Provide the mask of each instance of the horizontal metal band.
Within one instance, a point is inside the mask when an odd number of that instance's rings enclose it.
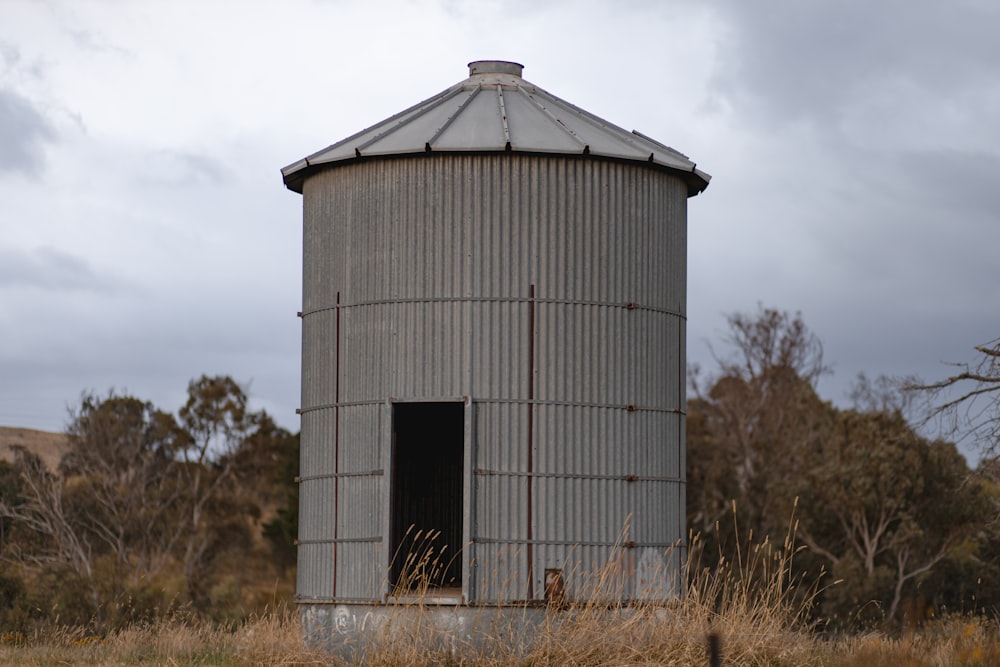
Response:
[[[296,413],[301,414],[313,411],[334,409],[338,408],[377,405],[385,403],[385,399],[367,399],[369,400],[351,401],[336,403],[321,404],[313,406],[305,407],[296,409]]]
[[[296,546],[304,545],[327,544],[360,543],[379,543],[384,540],[380,535],[375,537],[349,538],[308,539],[294,541]]]
[[[511,404],[562,407],[574,407],[621,410],[629,412],[651,412],[686,415],[686,411],[682,409],[653,406],[646,406],[631,404],[611,404],[588,402],[550,400],[540,399],[496,398],[471,398],[471,402],[475,404]],[[323,404],[298,408],[297,413],[302,414],[309,412],[347,407],[379,405],[394,401],[390,399],[373,399]]]
[[[570,473],[540,472],[510,471],[503,471],[480,469],[475,469],[474,474],[480,476],[503,476],[539,478],[572,479],[603,481],[648,482],[663,482],[678,483],[682,481],[680,477],[669,477],[634,475],[613,475]]]
[[[644,548],[670,549],[680,547],[678,543],[667,544],[647,543],[639,543],[631,541],[599,542],[556,540],[530,539],[504,539],[476,537],[470,541],[476,544],[502,544],[525,545],[562,546],[597,547]]]
[[[686,415],[686,411],[678,408],[671,408],[630,404],[612,404],[589,402],[567,401],[536,399],[492,398],[473,398],[472,403],[515,404],[562,407],[577,407],[607,409],[616,409],[631,412],[658,412],[662,413]]]
[[[296,603],[301,604],[333,605],[346,604],[360,604],[377,606],[381,606],[380,600],[373,598],[358,598],[336,597],[312,597],[297,595],[294,598]]]
[[[318,313],[331,310],[387,305],[433,303],[525,303],[604,307],[631,310],[639,310],[673,316],[686,320],[686,316],[672,309],[640,304],[636,302],[609,302],[586,300],[548,298],[521,296],[499,297],[466,297],[422,297],[383,299],[337,304],[302,311],[300,317],[305,317]]]
[[[293,480],[297,483],[301,483],[318,480],[338,478],[360,477],[371,476],[380,476],[384,475],[384,469],[377,469],[377,470],[353,472],[327,473],[314,475],[298,476]]]

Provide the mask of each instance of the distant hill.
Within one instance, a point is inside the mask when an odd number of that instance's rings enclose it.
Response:
[[[0,427],[0,460],[13,461],[14,456],[13,447],[22,446],[38,455],[49,468],[54,470],[68,448],[68,439],[66,434],[13,427]]]

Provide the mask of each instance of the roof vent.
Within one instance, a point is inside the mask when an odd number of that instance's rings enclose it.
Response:
[[[515,62],[494,60],[481,60],[468,63],[470,76],[481,74],[508,74],[521,77],[523,70],[523,65]]]

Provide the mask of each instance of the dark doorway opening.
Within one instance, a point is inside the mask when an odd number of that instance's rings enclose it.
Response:
[[[393,404],[393,451],[391,509],[392,560],[390,578],[393,589],[401,593],[424,588],[460,588],[462,584],[462,562],[460,553],[463,545],[464,404],[460,402],[412,402]]]

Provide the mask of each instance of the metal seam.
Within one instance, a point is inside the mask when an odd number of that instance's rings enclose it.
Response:
[[[551,112],[547,107],[534,97],[534,95],[518,85],[516,89],[526,97],[555,124],[556,127],[562,130],[573,138],[581,147],[586,148],[587,144],[573,131]]]
[[[679,408],[670,408],[629,404],[609,404],[589,402],[579,402],[536,399],[494,398],[470,398],[472,404],[511,404],[604,409],[613,409],[631,412],[647,412],[686,415],[686,411]],[[299,408],[297,413],[302,414],[310,412],[346,407],[355,407],[385,404],[385,399],[370,399],[347,402],[323,404]]]
[[[354,604],[367,604],[379,606],[383,603],[378,598],[364,598],[334,597],[317,597],[300,595],[296,595],[294,599],[296,603],[307,604],[325,605]]]
[[[604,134],[621,140],[625,143],[634,148],[640,153],[644,153],[644,147],[633,140],[628,131],[622,128],[602,119],[587,111],[555,96],[547,91],[540,89],[536,89],[535,94],[542,98],[546,98],[556,106],[562,107],[593,128]]]
[[[301,483],[327,479],[337,479],[353,477],[366,477],[383,476],[385,472],[381,469],[358,472],[341,472],[311,475],[296,476],[295,481]]]
[[[480,92],[481,88],[476,86],[458,108],[445,122],[426,143],[425,145],[432,148],[435,141],[439,138]]]
[[[350,538],[305,539],[301,540],[296,540],[296,545],[314,545],[327,544],[350,543],[378,543],[383,541],[382,536],[374,536],[370,537]]]
[[[423,107],[412,108],[401,113],[400,116],[404,116],[397,121],[394,125],[389,126],[383,131],[376,134],[368,140],[356,146],[355,151],[358,156],[361,155],[360,151],[364,150],[381,139],[393,133],[401,127],[426,114],[431,110],[444,103],[462,91],[462,88],[456,88],[427,102]],[[407,113],[412,110],[414,113]],[[341,143],[345,143],[348,139]]]
[[[478,476],[532,477],[537,478],[560,479],[573,479],[599,481],[651,482],[677,483],[682,480],[677,477],[632,475],[607,475],[576,473],[554,473],[476,469],[473,473]]]
[[[479,537],[474,537],[469,541],[475,544],[511,544],[559,546],[602,547],[641,548],[651,548],[668,549],[677,547],[678,543],[639,543],[628,541],[624,542],[620,541],[609,542],[591,541],[550,540],[536,539],[531,540],[521,539],[510,539]]]
[[[496,87],[504,135],[505,141],[505,150],[510,151],[512,147],[508,122],[502,90],[502,86],[498,84]]]
[[[540,304],[571,305],[617,308],[628,310],[639,310],[670,315],[686,320],[686,316],[676,310],[654,306],[639,304],[635,302],[607,302],[584,300],[545,298],[531,298],[514,296],[506,297],[421,297],[371,300],[345,304],[325,306],[302,311],[301,317],[336,309],[344,309],[360,307],[418,303],[526,303],[530,301]]]

